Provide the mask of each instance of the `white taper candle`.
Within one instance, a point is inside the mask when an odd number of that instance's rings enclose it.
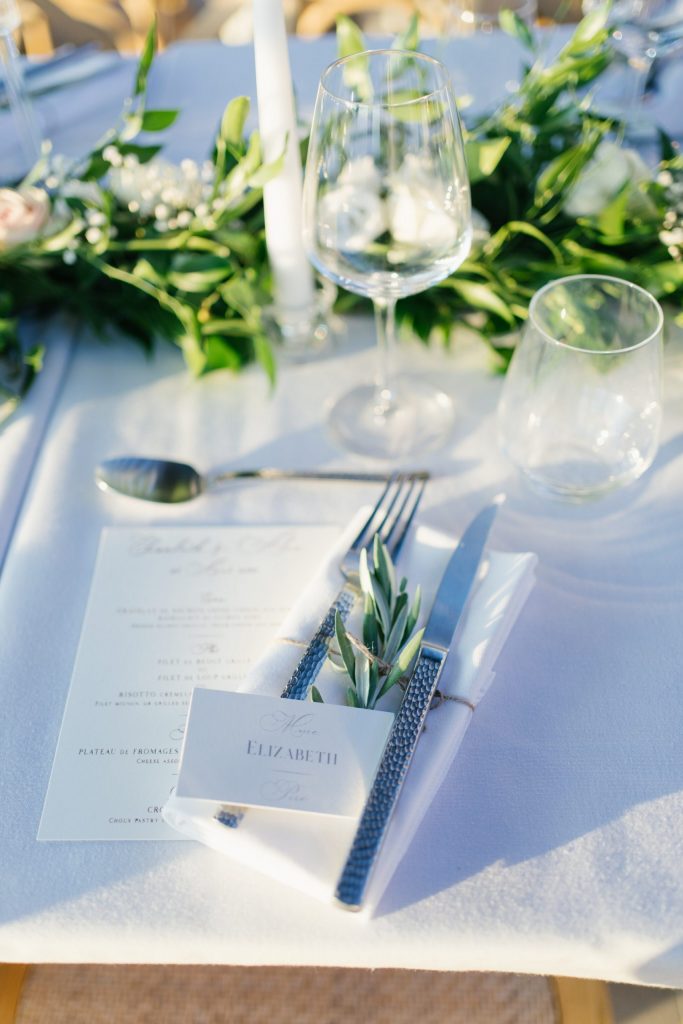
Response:
[[[259,124],[262,139],[264,159],[268,162],[276,160],[287,143],[285,163],[282,172],[264,186],[264,207],[266,239],[273,275],[276,304],[284,310],[303,309],[312,305],[314,297],[313,273],[304,250],[302,235],[302,171],[283,5],[282,0],[253,0],[254,42]]]

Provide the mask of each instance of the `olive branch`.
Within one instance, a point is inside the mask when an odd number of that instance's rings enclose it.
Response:
[[[338,611],[335,618],[335,634],[337,647],[329,650],[328,659],[334,668],[346,674],[351,682],[346,691],[346,703],[353,707],[371,709],[408,673],[417,655],[424,630],[416,630],[421,604],[421,588],[417,585],[412,601],[407,590],[408,582],[405,576],[398,581],[394,564],[386,547],[376,534],[373,544],[371,567],[367,549],[363,549],[360,556],[359,580],[363,601],[362,640],[348,632]],[[322,695],[314,685],[311,690],[311,699],[323,703]]]

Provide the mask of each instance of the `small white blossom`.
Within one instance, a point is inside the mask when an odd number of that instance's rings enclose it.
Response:
[[[97,244],[102,238],[102,231],[97,227],[89,227],[85,233],[85,237],[88,242],[93,245]]]
[[[184,160],[179,166],[161,158],[157,158],[141,165],[136,158],[132,164],[127,163],[121,168],[111,170],[109,176],[110,187],[116,198],[132,212],[166,223],[169,217],[183,210],[195,210],[205,201],[207,185],[201,181],[197,165],[192,161]],[[215,173],[212,168],[212,180]]]
[[[65,264],[70,265],[75,264],[77,257],[74,251],[70,249],[66,249],[62,254],[62,259]]]
[[[107,219],[105,215],[101,210],[95,209],[89,209],[86,213],[86,219],[89,225],[96,227],[101,227],[105,224]]]
[[[103,158],[113,167],[119,167],[123,165],[124,159],[117,147],[112,145],[108,145],[103,149],[102,154]]]

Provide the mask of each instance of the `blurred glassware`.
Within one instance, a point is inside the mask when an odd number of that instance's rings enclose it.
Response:
[[[337,284],[374,302],[379,349],[376,383],[363,384],[340,398],[330,413],[329,424],[340,443],[353,452],[385,458],[401,456],[435,446],[447,436],[452,424],[452,402],[443,392],[415,376],[401,377],[394,372],[396,300],[418,293],[453,273],[468,255],[472,235],[470,194],[461,128],[448,74],[441,63],[423,54],[381,49],[353,55],[333,63],[321,77],[312,125],[304,185],[304,241],[313,266]]]
[[[15,0],[0,0],[0,67],[10,108],[13,116],[19,141],[28,170],[35,164],[40,154],[41,138],[32,104],[25,85],[20,59],[13,33],[20,27],[21,21],[19,10]]]
[[[648,82],[651,78],[656,61],[661,61],[683,50],[683,0],[614,0],[609,10],[608,21],[611,31],[611,41],[615,50],[621,57],[629,71],[627,84],[616,104],[612,103],[613,111],[627,121],[627,128],[642,127],[642,119],[639,115]],[[583,0],[583,10],[585,14],[604,6],[604,0]]]
[[[476,31],[490,33],[499,27],[499,17],[502,10],[509,10],[514,13],[531,27],[535,22],[538,12],[536,0],[450,0],[449,5],[450,16],[448,20],[451,34],[456,35],[469,35]]]
[[[580,275],[551,282],[535,294],[530,305],[528,320],[508,371],[498,408],[499,441],[505,453],[539,491],[575,499],[598,496],[639,477],[651,464],[657,451],[661,419],[662,340],[663,313],[657,301],[646,291],[624,280],[598,275]]]

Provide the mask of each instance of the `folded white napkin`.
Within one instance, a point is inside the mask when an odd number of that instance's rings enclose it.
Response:
[[[238,828],[228,828],[213,819],[215,804],[181,802],[172,796],[163,812],[169,825],[242,863],[323,900],[331,901],[357,826],[357,820],[282,813],[248,808]],[[460,628],[457,657],[452,655],[446,661],[439,686],[440,693],[463,698],[476,706],[491,685],[492,666],[532,586],[535,555],[494,552],[482,570]],[[449,769],[466,730],[477,714],[465,703],[447,700],[430,712],[369,886],[365,908],[371,910],[377,903]],[[367,515],[364,511],[346,530],[317,578],[313,581],[282,626],[278,637],[247,677],[242,690],[279,696],[322,618],[344,581],[337,565]],[[453,546],[453,540],[421,526],[407,543],[397,568],[408,577],[411,594],[418,582],[424,590],[423,617],[427,614]],[[324,668],[317,683],[326,700],[343,702],[344,679],[330,668]],[[394,702],[401,698],[398,686],[393,691]],[[353,616],[348,629],[355,633]]]

